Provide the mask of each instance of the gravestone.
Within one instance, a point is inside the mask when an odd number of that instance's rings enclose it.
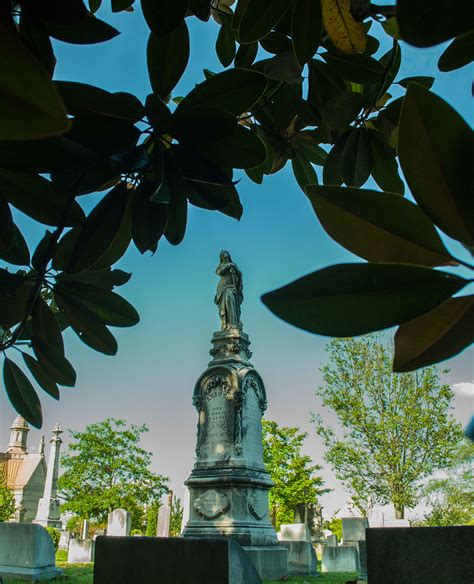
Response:
[[[333,534],[329,534],[331,535],[326,536],[326,545],[329,547],[337,547],[338,544],[337,535]]]
[[[311,534],[309,529],[306,523],[295,523],[293,524],[281,524],[280,531],[280,535],[279,539],[286,541],[300,541],[311,542]]]
[[[0,579],[5,577],[31,581],[48,580],[61,576],[62,571],[55,566],[55,551],[53,542],[47,531],[41,526],[36,524],[14,523],[0,523]]]
[[[279,579],[287,574],[287,550],[279,544],[269,517],[268,493],[273,484],[263,462],[262,417],[267,405],[266,392],[263,380],[250,361],[249,338],[243,331],[240,319],[240,305],[242,301],[242,274],[227,252],[222,252],[216,272],[220,277],[215,299],[221,321],[221,329],[212,336],[211,360],[206,370],[199,378],[194,389],[193,400],[198,416],[195,465],[186,483],[190,493],[189,520],[183,532],[183,537],[204,538],[226,537],[236,540],[249,553],[262,579]]]
[[[68,558],[67,562],[71,564],[76,563],[90,563],[94,561],[95,543],[93,539],[78,539],[71,539],[69,546],[68,554]]]
[[[127,511],[123,509],[116,509],[111,512],[108,515],[107,536],[127,536],[130,534],[131,522],[131,514]]]
[[[139,537],[128,537],[116,538],[100,537],[97,541],[97,545],[94,569],[94,584],[212,584],[263,584],[252,562],[248,556],[236,542],[230,539],[199,539]]]
[[[85,540],[89,539],[89,521],[86,519],[83,520],[82,535],[82,539]]]
[[[58,549],[64,550],[68,550],[69,546],[69,543],[71,539],[71,534],[70,532],[66,530],[62,530],[60,533],[60,538],[58,546]]]
[[[368,526],[368,522],[366,518],[362,517],[343,517],[342,520],[342,539],[344,544],[350,543],[357,542],[361,540],[365,540],[365,531]]]
[[[322,555],[321,559],[322,565],[322,572],[359,572],[359,560],[357,548],[351,545],[347,546],[344,545],[336,547],[323,545],[322,550]]]
[[[359,540],[359,572],[358,577],[361,579],[367,579],[367,557],[366,540]]]
[[[474,580],[474,526],[453,526],[448,527],[384,528],[368,528],[367,533],[367,572],[369,584],[439,584],[472,584]]]
[[[312,544],[310,531],[307,523],[297,523],[293,524],[282,524],[278,537],[280,542],[288,551],[288,569],[291,574],[296,574],[315,575],[317,572],[317,558]]]
[[[406,519],[401,519],[389,518],[391,519],[386,519],[385,518],[383,527],[399,528],[410,527],[410,522]]]
[[[172,507],[172,494],[169,494],[167,503],[160,506],[158,511],[157,526],[157,537],[169,537],[170,524]]]

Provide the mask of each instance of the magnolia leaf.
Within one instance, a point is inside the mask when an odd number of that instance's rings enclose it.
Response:
[[[25,315],[30,288],[29,284],[24,277],[17,274],[13,274],[0,267],[0,326],[6,329],[10,328],[14,325],[22,320]]]
[[[283,17],[289,9],[291,5],[291,0],[273,0],[269,2],[266,0],[249,0],[241,18],[238,31],[239,43],[246,44],[263,39]]]
[[[292,160],[292,169],[295,177],[301,189],[304,191],[308,185],[317,185],[318,181],[316,173],[309,160],[301,152],[295,151]]]
[[[426,87],[427,89],[431,88],[434,82],[434,77],[428,76],[411,76],[403,79],[395,83],[401,86],[407,88],[410,82],[415,82]]]
[[[353,122],[361,110],[364,104],[364,94],[353,92],[343,92],[330,99],[325,105],[323,109],[323,116],[329,127],[333,130],[343,130]]]
[[[102,321],[79,302],[74,302],[73,296],[64,296],[57,290],[55,290],[55,299],[59,307],[62,311],[68,323],[80,339],[87,345],[95,350],[107,355],[116,355],[118,348],[117,341]]]
[[[297,134],[291,138],[291,143],[295,149],[306,157],[311,163],[323,166],[327,157],[327,152],[319,146],[308,131],[297,132]]]
[[[6,252],[0,252],[0,259],[1,259],[11,264],[22,266],[27,266],[30,262],[30,257],[28,247],[22,234],[16,225],[13,226],[13,236],[12,243]]]
[[[397,372],[409,371],[434,364],[453,357],[474,342],[474,295],[452,298],[426,314],[408,322],[400,326],[395,335],[395,354],[393,366],[393,370]]]
[[[236,53],[234,61],[235,67],[240,68],[250,68],[255,59],[257,55],[258,49],[258,42],[254,42],[249,44],[244,45],[240,45]]]
[[[372,169],[372,149],[370,136],[365,128],[359,127],[352,130],[347,139],[342,153],[341,166],[341,173],[345,183],[349,186],[361,187],[369,177]]]
[[[59,135],[67,131],[70,126],[63,103],[47,72],[22,41],[10,16],[7,9],[0,20],[0,57],[2,64],[0,72],[0,140],[31,140]]]
[[[403,195],[405,190],[405,185],[399,176],[395,150],[386,144],[380,137],[378,132],[370,131],[372,147],[372,152],[373,164],[371,173],[378,186],[384,191],[396,193]]]
[[[119,269],[113,269],[109,268],[98,270],[89,270],[77,273],[78,274],[69,274],[64,272],[55,277],[57,281],[73,282],[88,284],[109,290],[111,290],[115,287],[124,285],[130,280],[131,274]]]
[[[3,370],[3,376],[5,388],[8,396],[15,410],[29,423],[37,428],[41,428],[42,424],[42,414],[40,401],[31,383],[26,376],[16,364],[5,356]]]
[[[185,21],[183,19],[179,25],[167,34],[157,38],[152,34],[150,35],[147,47],[147,62],[150,81],[153,90],[161,99],[166,100],[179,81],[185,70],[189,59],[189,32]]]
[[[313,0],[296,0],[293,6],[293,12],[291,24],[293,47],[294,52],[299,63],[302,66],[308,62],[316,52],[319,46],[321,40],[322,20],[321,3]]]
[[[352,54],[354,55],[334,54],[328,52],[321,54],[329,66],[329,70],[336,73],[347,81],[363,84],[370,83],[380,83],[385,71],[383,65],[372,57],[364,55]]]
[[[400,164],[414,198],[426,214],[447,234],[465,244],[474,245],[474,216],[471,193],[467,185],[471,184],[471,173],[472,133],[468,125],[458,113],[442,99],[416,83],[411,83],[408,88],[402,109],[399,128],[398,149]]]
[[[8,203],[0,193],[0,253],[4,253],[8,251],[8,250],[12,244],[14,235],[14,225],[10,208]]]
[[[342,155],[348,138],[351,133],[347,132],[339,137],[327,156],[323,168],[323,182],[327,185],[335,185],[340,186],[343,182],[341,171]]]
[[[454,39],[441,55],[438,61],[438,67],[440,71],[447,72],[466,66],[474,60],[474,31],[470,31]]]
[[[263,295],[262,301],[273,313],[294,326],[321,335],[342,337],[359,335],[386,328],[411,320],[426,313],[442,303],[466,285],[467,281],[454,275],[426,268],[402,264],[341,264],[328,267],[301,278],[281,288]]]
[[[468,31],[473,26],[472,5],[469,0],[458,0],[454,7],[450,0],[431,0],[427,2],[414,2],[410,0],[397,0],[397,14],[400,31],[403,40],[417,47],[428,47],[436,45]]]
[[[91,14],[87,14],[82,18],[74,23],[65,24],[55,23],[49,20],[46,27],[50,36],[58,40],[69,43],[81,45],[86,44],[92,44],[104,42],[110,40],[120,34],[119,31],[104,21],[95,17]]]
[[[452,265],[454,260],[445,247],[432,223],[416,205],[396,194],[350,188],[342,188],[331,186],[323,187],[307,187],[306,192],[323,227],[330,237],[350,251],[369,261],[392,263],[407,263],[427,266]]]
[[[101,321],[108,325],[120,327],[126,327],[133,326],[139,322],[139,315],[133,306],[127,301],[116,293],[94,285],[77,282],[59,280],[55,286],[54,291],[59,293],[61,297],[84,307]]]
[[[61,385],[74,387],[76,380],[76,372],[61,350],[59,350],[54,346],[44,341],[37,338],[32,338],[32,346],[37,359],[41,367],[52,380]]]
[[[222,18],[222,24],[219,31],[216,42],[216,53],[223,67],[228,67],[232,62],[236,54],[236,49],[233,29],[231,26],[231,18]]]
[[[30,324],[32,329],[32,339],[38,339],[55,347],[60,352],[64,355],[64,345],[61,330],[57,320],[51,309],[40,295],[36,300],[32,312],[32,319]]]
[[[33,376],[41,388],[45,391],[52,397],[57,400],[59,400],[60,396],[59,390],[54,380],[50,378],[46,372],[42,369],[38,361],[34,358],[28,354],[22,352],[23,360],[24,358],[25,363]]]
[[[322,17],[325,29],[334,45],[341,51],[348,54],[355,53],[363,53],[367,45],[367,34],[363,23],[355,21],[351,13],[351,0],[321,0],[322,13]]]
[[[44,267],[46,267],[51,259],[50,255],[51,251],[50,247],[51,243],[52,232],[47,230],[45,234],[38,244],[33,254],[31,261],[32,266],[39,272]]]
[[[164,232],[168,221],[168,204],[150,202],[150,196],[156,189],[156,184],[151,181],[143,180],[134,192],[133,205],[132,234],[135,245],[142,254],[156,246]]]
[[[189,4],[189,0],[161,0],[158,2],[155,0],[141,0],[141,4],[144,17],[150,29],[157,39],[173,31],[184,19]]]
[[[236,187],[232,185],[214,185],[187,181],[187,194],[190,203],[198,207],[210,210],[217,210],[236,220],[240,220],[243,210]]]
[[[175,168],[167,175],[170,195],[170,200],[168,206],[168,213],[167,222],[164,234],[169,243],[173,245],[179,245],[183,240],[185,233],[187,221],[187,209],[186,186],[182,175],[179,169]]]

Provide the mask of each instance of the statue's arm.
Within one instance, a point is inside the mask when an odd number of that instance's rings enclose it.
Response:
[[[225,273],[230,267],[232,264],[227,263],[225,264],[219,264],[219,265],[216,270],[216,274],[220,276],[221,275]]]

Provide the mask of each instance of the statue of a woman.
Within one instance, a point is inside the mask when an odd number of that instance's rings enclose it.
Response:
[[[216,274],[220,277],[214,302],[218,306],[221,323],[221,331],[234,327],[241,329],[242,325],[240,318],[241,311],[240,306],[243,300],[243,289],[242,274],[236,264],[232,262],[229,252],[223,250],[220,254],[220,262],[216,270]]]

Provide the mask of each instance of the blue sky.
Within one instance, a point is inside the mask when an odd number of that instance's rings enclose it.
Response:
[[[209,361],[210,336],[220,326],[213,300],[217,279],[214,273],[220,249],[229,249],[244,274],[244,300],[242,320],[252,342],[253,362],[266,382],[269,405],[267,417],[283,425],[296,425],[309,432],[305,451],[322,464],[322,448],[309,422],[309,411],[323,411],[313,392],[320,379],[318,369],[324,361],[324,349],[327,339],[309,334],[287,325],[272,315],[259,300],[261,294],[316,269],[356,258],[326,236],[288,167],[276,175],[265,178],[262,186],[254,185],[244,174],[238,187],[245,213],[239,223],[221,214],[191,207],[185,241],[176,248],[162,241],[155,256],[141,256],[133,247],[118,266],[133,273],[132,279],[120,292],[137,307],[142,319],[139,325],[131,329],[114,329],[120,345],[116,358],[106,357],[87,348],[71,333],[67,333],[67,352],[78,373],[77,388],[64,388],[59,404],[43,393],[44,430],[30,432],[32,445],[58,421],[66,428],[82,429],[86,424],[111,416],[149,425],[150,431],[144,441],[144,446],[154,452],[154,469],[172,478],[172,484],[178,496],[182,496],[182,484],[193,464],[196,417],[191,401],[194,383]],[[144,99],[150,91],[145,56],[148,33],[137,2],[135,12],[111,15],[105,7],[98,14],[123,33],[108,43],[79,47],[57,42],[55,48],[58,59],[55,79],[83,81],[113,91],[129,91]],[[435,66],[442,47],[420,51],[403,45],[402,69],[398,78],[419,74],[436,76],[434,91],[456,107],[466,118],[470,117],[470,78],[468,68],[440,75]],[[191,35],[191,61],[174,94],[183,95],[203,78],[202,69],[222,70],[213,51],[218,25],[189,19]],[[474,379],[471,349],[445,365],[452,370],[444,379],[451,384]],[[8,441],[8,428],[15,414],[2,391],[0,397],[0,447]],[[336,509],[344,503],[346,497],[326,468],[323,474],[335,492],[322,499],[328,511]],[[473,397],[458,395],[455,401],[457,418],[464,422],[474,410]],[[30,241],[40,237],[44,230],[18,214],[18,219]],[[390,47],[387,42],[380,50],[380,55]],[[374,24],[372,34],[379,35]]]

